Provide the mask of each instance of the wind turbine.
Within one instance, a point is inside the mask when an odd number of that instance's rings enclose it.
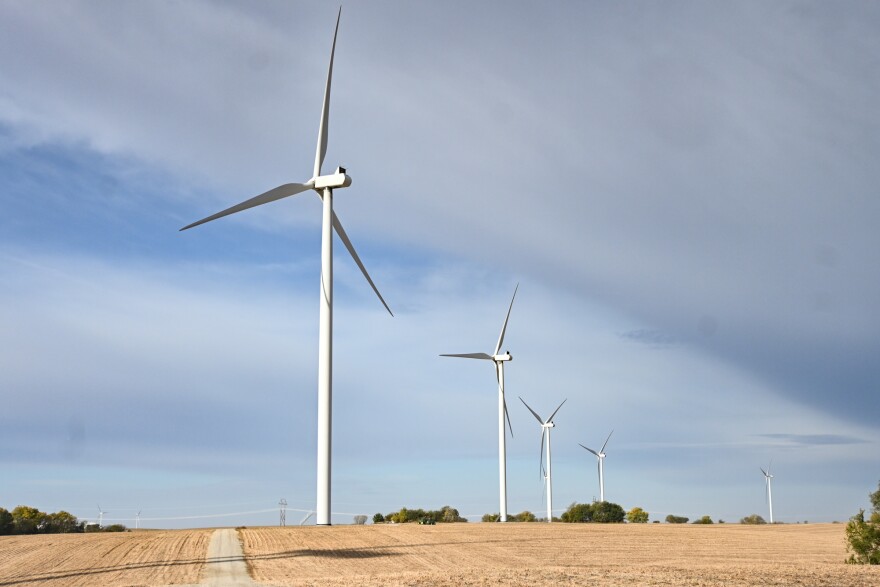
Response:
[[[98,505],[99,517],[98,523],[99,527],[103,527],[103,516],[105,512],[101,509],[100,505]]]
[[[540,416],[520,397],[521,401],[538,421],[542,428],[541,445],[541,464],[540,468],[543,478],[546,482],[547,510],[547,521],[552,523],[552,486],[551,463],[550,429],[556,426],[552,420],[562,406],[567,400],[566,398],[546,420],[542,420]],[[545,472],[543,465],[544,451],[544,440],[546,434],[546,451],[547,467]]]
[[[771,484],[771,480],[773,476],[770,472],[770,468],[772,464],[772,459],[766,471],[762,468],[760,469],[765,478],[766,491],[766,495],[769,507],[770,525],[774,523],[773,519],[772,496]]]
[[[498,399],[499,421],[499,466],[500,522],[507,522],[506,456],[505,418],[512,437],[513,434],[504,394],[504,363],[513,360],[508,350],[503,354],[499,354],[504,338],[511,310],[518,288],[517,284],[493,354],[479,353],[453,354],[443,354],[439,356],[488,360],[494,362],[499,393]]]
[[[228,215],[310,190],[317,192],[323,203],[320,298],[318,387],[317,497],[316,518],[317,525],[330,525],[331,475],[332,387],[332,327],[333,305],[333,233],[334,229],[387,311],[394,316],[366,270],[333,209],[333,190],[351,186],[351,180],[344,167],[337,167],[333,174],[321,176],[321,169],[327,149],[331,82],[336,41],[341,14],[340,6],[335,30],[319,125],[316,155],[312,177],[304,183],[290,183],[282,185],[182,228],[182,231]]]
[[[610,438],[613,433],[613,429],[609,434],[601,448],[598,452],[580,443],[578,445],[587,450],[596,456],[598,460],[598,471],[600,490],[600,502],[604,502],[604,459],[606,455],[604,451]]]
[[[139,510],[136,515],[135,522],[135,528],[138,529],[139,527],[139,519],[140,521],[141,510]]]

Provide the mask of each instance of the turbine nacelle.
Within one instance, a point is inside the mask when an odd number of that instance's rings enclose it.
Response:
[[[496,354],[491,357],[493,361],[499,362],[512,361],[512,356],[508,351],[503,354]]]
[[[336,171],[330,175],[324,175],[313,178],[313,185],[314,189],[319,190],[326,188],[334,189],[348,187],[351,185],[352,180],[346,173],[345,167],[337,167]]]

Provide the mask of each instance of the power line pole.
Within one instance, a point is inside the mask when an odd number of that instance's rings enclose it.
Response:
[[[286,499],[282,498],[279,502],[280,510],[280,526],[286,526],[286,506],[288,505]]]

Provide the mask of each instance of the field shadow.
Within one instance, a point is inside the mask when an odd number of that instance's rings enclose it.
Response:
[[[401,553],[391,550],[387,547],[365,547],[361,548],[352,548],[325,550],[313,550],[307,549],[286,551],[259,555],[245,555],[243,559],[249,562],[263,560],[272,560],[289,558],[310,557],[333,559],[348,559],[371,558],[392,557],[401,555]]]
[[[454,545],[463,546],[478,544],[504,543],[508,545],[514,542],[531,542],[525,538],[521,540],[506,538],[500,539],[430,542],[411,544],[394,544],[324,550],[306,549],[292,550],[255,555],[244,555],[245,560],[250,564],[255,561],[307,557],[349,559],[395,557],[406,554],[398,551],[401,546],[408,549],[429,548]]]
[[[60,570],[51,572],[39,573],[18,577],[0,578],[0,587],[67,579],[76,577],[97,576],[109,573],[160,567],[169,567],[199,565],[212,562],[223,562],[204,558],[166,561],[149,561],[83,569]],[[232,559],[235,557],[217,557]]]

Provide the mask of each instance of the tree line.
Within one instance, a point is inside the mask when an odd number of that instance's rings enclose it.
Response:
[[[10,512],[4,508],[0,507],[0,535],[45,534],[98,532],[117,532],[127,530],[124,525],[118,524],[102,527],[79,520],[71,514],[63,510],[52,513],[45,513],[34,507],[19,505]]]
[[[468,522],[466,518],[461,517],[458,510],[447,505],[437,510],[411,509],[403,507],[397,512],[387,514],[377,513],[373,516],[373,524],[388,523],[406,523],[415,522],[432,524],[439,523]]]

